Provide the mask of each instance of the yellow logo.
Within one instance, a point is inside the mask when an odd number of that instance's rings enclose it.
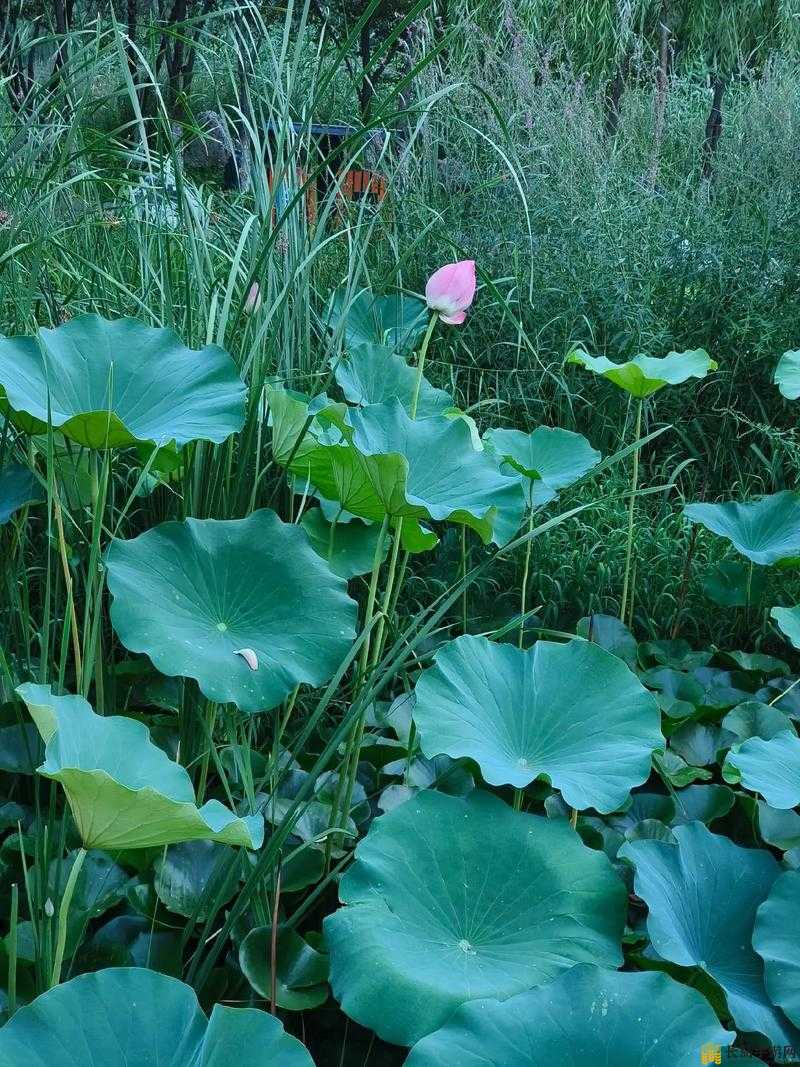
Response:
[[[705,1065],[714,1064],[718,1065],[722,1063],[722,1051],[721,1046],[712,1043],[708,1043],[701,1047],[701,1064]]]

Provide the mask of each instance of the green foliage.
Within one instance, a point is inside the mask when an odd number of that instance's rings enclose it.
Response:
[[[408,1062],[523,1063],[571,1057],[654,1066],[695,1063],[703,1045],[798,1044],[793,915],[800,847],[796,625],[797,582],[797,418],[792,404],[798,270],[795,135],[798,107],[791,5],[515,3],[330,6],[318,4],[187,11],[186,25],[142,15],[137,30],[105,20],[51,39],[25,6],[0,44],[3,145],[0,173],[0,383],[0,903],[0,1061],[229,1063],[234,1053],[256,1063],[398,1063],[421,1034]],[[476,259],[479,287],[470,319],[456,329],[432,319],[418,293],[442,262]],[[214,169],[195,171],[182,143],[211,122],[228,126],[239,189],[221,189]],[[723,132],[715,149],[702,144],[713,87]],[[349,169],[375,172],[360,199]],[[17,99],[32,56],[33,94]],[[288,1039],[266,1005],[309,1047]]]
[[[339,888],[343,908],[326,919],[324,932],[331,955],[331,986],[347,1014],[392,1042],[410,1044],[443,1024],[456,1007],[468,1001],[488,997],[503,999],[552,978],[574,963],[589,962],[612,966],[619,963],[625,897],[624,888],[604,856],[583,846],[567,825],[515,812],[491,794],[476,790],[463,800],[430,791],[420,793],[374,823]]]
[[[313,1061],[298,1041],[284,1033],[279,1021],[263,1011],[216,1006],[209,1021],[202,1012],[193,989],[178,981],[142,968],[118,968],[82,975],[42,995],[34,1004],[24,1007],[0,1032],[0,1065],[14,1067],[23,1061],[35,1067],[56,1064],[63,1067],[126,1067],[131,1063],[184,1067],[193,1064],[221,1067],[233,1057],[245,1055],[257,1067],[309,1067]]]
[[[422,750],[429,758],[444,752],[453,758],[468,757],[476,761],[486,781],[494,785],[510,784],[521,789],[543,775],[561,793],[567,803],[580,810],[591,807],[603,813],[623,807],[632,788],[649,778],[652,752],[663,745],[655,700],[618,658],[595,645],[577,640],[563,646],[541,640],[528,652],[477,637],[463,636],[439,649],[432,668],[422,672],[416,687],[413,717],[419,731]]]
[[[619,973],[581,964],[569,970],[555,981],[543,987],[502,1001],[481,1001],[461,1007],[441,1029],[415,1046],[408,1060],[408,1067],[437,1067],[445,1063],[493,1067],[538,1067],[540,1063],[568,1058],[611,1063],[619,1067],[691,1067],[698,1062],[698,1050],[708,1043],[727,1048],[734,1036],[722,1028],[703,996],[663,975]],[[657,1032],[659,1036],[657,1044],[651,1038]]]

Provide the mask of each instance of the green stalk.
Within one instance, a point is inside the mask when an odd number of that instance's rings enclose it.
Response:
[[[521,650],[524,642],[525,616],[527,607],[527,596],[529,577],[532,546],[532,539],[530,536],[526,543],[523,574],[521,586],[520,619],[518,646]],[[530,504],[529,516],[527,528],[527,533],[531,534],[533,530],[534,514],[532,504]]]
[[[15,882],[11,888],[11,903],[10,926],[7,940],[8,952],[8,976],[7,980],[8,992],[8,1017],[12,1017],[16,1009],[17,954],[18,907],[19,893],[18,886]]]
[[[636,447],[633,454],[631,489],[629,500],[626,557],[620,613],[620,618],[624,623],[628,598],[632,555],[633,549],[635,500],[638,481],[639,455],[640,448]],[[638,402],[634,440],[638,442],[641,434],[641,428],[643,404],[641,397]]]
[[[418,404],[420,391],[426,356],[430,341],[438,319],[438,317],[434,312],[431,317],[421,346],[417,364],[417,375],[410,410],[410,417],[415,420]]]
[[[348,815],[357,773],[359,751],[363,737],[366,714],[366,706],[356,718],[347,743],[331,814],[330,827],[334,828],[342,812],[345,823]],[[369,663],[372,634],[370,630],[374,619],[378,582],[383,556],[383,548],[390,518],[386,515],[383,519],[376,544],[364,620],[364,629],[368,631],[362,647],[356,672],[355,694],[359,692],[365,680]],[[330,858],[334,835],[330,833],[326,840],[325,856],[327,869]]]
[[[56,949],[50,986],[54,987],[60,983],[61,971],[66,943],[69,909],[77,882],[80,873],[87,853],[84,848],[80,848],[72,865],[60,904],[58,920],[58,927]]]
[[[466,533],[466,525],[462,525],[461,530],[461,571],[460,573],[462,581],[467,573],[467,556]],[[466,635],[468,628],[468,594],[467,587],[464,586],[461,599],[462,629],[462,633]]]

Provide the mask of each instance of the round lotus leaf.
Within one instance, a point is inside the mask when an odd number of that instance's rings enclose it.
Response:
[[[789,400],[797,400],[800,396],[800,351],[787,351],[781,356],[775,371],[774,380],[781,394]]]
[[[774,883],[767,899],[758,909],[753,936],[753,946],[764,961],[766,987],[772,1001],[779,1006],[795,1025],[800,1026],[800,922],[800,870],[784,872]]]
[[[41,328],[36,338],[0,338],[0,405],[10,409],[14,421],[28,432],[45,432],[49,421],[67,437],[88,448],[125,447],[137,443],[180,446],[194,440],[222,441],[243,427],[246,389],[230,356],[214,344],[195,351],[184,345],[172,330],[153,328],[131,318],[108,320],[94,314],[80,316],[54,329]]]
[[[131,651],[145,653],[162,674],[195,678],[207,698],[222,703],[233,703],[247,713],[276,707],[300,683],[319,685],[329,680],[348,652],[355,635],[356,603],[347,596],[346,585],[314,551],[301,527],[283,523],[272,510],[260,510],[241,520],[189,520],[162,524],[129,541],[113,541],[105,556],[108,586],[113,598],[110,617],[121,642]]]
[[[741,784],[745,789],[761,794],[770,806],[777,809],[791,809],[800,804],[800,739],[790,727],[766,740],[761,737],[751,737],[729,752],[723,767],[723,776],[728,781]]]
[[[263,842],[263,820],[261,816],[239,817],[217,800],[210,800],[198,809],[192,783],[187,771],[153,743],[145,725],[127,717],[97,715],[85,699],[73,695],[55,696],[49,686],[25,684],[17,690],[30,712],[45,743],[45,761],[37,772],[62,784],[84,847],[111,850],[147,848],[194,840],[206,839],[257,849]]]
[[[0,469],[0,526],[9,521],[13,514],[27,504],[42,502],[45,496],[39,481],[29,469],[17,464],[9,464]]]
[[[203,1013],[193,989],[180,981],[148,969],[119,967],[81,975],[53,988],[19,1010],[0,1030],[0,1067],[140,1067],[229,1067],[234,1060],[247,1063],[249,1067],[313,1067],[313,1061],[301,1042],[286,1034],[279,1020],[262,1010],[215,1005],[209,1021]]]
[[[787,490],[748,503],[730,502],[719,504],[695,503],[684,507],[684,514],[689,521],[699,523],[712,532],[729,540],[740,553],[756,564],[769,565],[800,555],[800,495]]]
[[[529,433],[508,429],[489,429],[484,436],[484,441],[494,454],[499,456],[528,479],[541,480],[545,487],[555,493],[577,481],[600,462],[601,454],[591,446],[584,436],[564,429],[541,426]]]
[[[771,1002],[765,989],[763,962],[751,947],[756,911],[768,895],[780,871],[777,861],[767,851],[742,848],[723,836],[713,834],[699,822],[673,828],[677,844],[652,840],[627,842],[618,854],[635,864],[634,891],[648,906],[647,928],[653,949],[661,958],[684,967],[698,967],[707,974],[723,989],[729,1010],[739,1030],[762,1034],[774,1044],[800,1046],[800,1034]]]
[[[568,362],[580,364],[590,371],[611,381],[626,392],[639,399],[646,398],[666,386],[681,384],[691,378],[702,379],[709,371],[717,370],[717,363],[709,357],[707,352],[701,349],[670,353],[663,357],[655,357],[639,354],[625,364],[617,364],[604,357],[593,357],[581,349],[576,349],[568,356]]]
[[[623,806],[632,788],[645,782],[650,775],[652,752],[664,747],[657,701],[618,657],[594,644],[579,639],[563,644],[539,640],[529,651],[466,634],[445,645],[436,654],[434,666],[422,672],[416,686],[414,714],[423,753],[430,757],[441,754],[474,759],[488,784],[524,787],[542,776],[560,791],[569,805],[580,810],[591,807],[606,814]]]
[[[412,1050],[405,1067],[549,1067],[559,1064],[623,1067],[696,1067],[700,1062],[700,1049],[705,1045],[728,1047],[736,1035],[722,1028],[707,1000],[698,992],[676,982],[665,974],[617,972],[587,965],[573,967],[551,983],[500,1002],[491,999],[463,1005],[441,1029],[420,1041]]]
[[[425,790],[374,821],[340,884],[340,899],[345,906],[325,920],[325,936],[330,953],[331,986],[345,1013],[389,1042],[408,1045],[441,1026],[461,1003],[487,997],[503,999],[548,981],[574,964],[589,962],[616,968],[621,962],[620,943],[627,901],[625,889],[604,854],[586,848],[567,822],[515,812],[494,795],[477,790],[463,799]]]

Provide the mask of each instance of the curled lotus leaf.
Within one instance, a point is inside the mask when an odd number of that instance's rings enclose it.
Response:
[[[397,398],[405,409],[410,412],[416,389],[417,372],[399,355],[386,346],[366,343],[353,347],[344,358],[336,361],[335,378],[345,397],[351,403],[360,406],[381,403]],[[420,384],[416,414],[418,418],[444,413],[453,407],[453,401],[448,393],[431,385],[429,381],[423,377]]]
[[[127,717],[97,715],[87,701],[76,695],[55,696],[48,685],[24,684],[17,691],[26,704],[45,744],[45,761],[38,769],[38,774],[61,783],[85,848],[90,849],[138,849],[204,839],[256,849],[263,843],[263,819],[259,816],[239,817],[215,799],[198,808],[192,783],[186,770],[153,743],[145,725]]]
[[[555,498],[559,491],[579,480],[600,462],[601,454],[591,446],[583,435],[557,427],[539,426],[530,433],[509,429],[490,429],[483,435],[485,446],[531,483],[529,490],[534,504],[545,503]]]
[[[729,752],[723,767],[723,776],[730,782],[739,783],[746,789],[761,794],[770,807],[777,809],[791,809],[800,804],[800,739],[788,722],[787,728],[766,739],[759,736],[750,737]]]
[[[800,926],[797,921],[800,910],[800,871],[794,870],[783,873],[776,879],[766,900],[758,909],[753,937],[754,948],[764,961],[766,988],[773,1002],[778,1005],[796,1026],[800,1026]]]
[[[786,351],[780,359],[775,371],[774,380],[781,394],[790,401],[800,398],[800,351]]]
[[[289,392],[274,388],[268,391],[273,429],[273,452],[278,463],[288,468],[298,483],[313,486],[326,500],[336,500],[349,513],[375,522],[385,517],[461,523],[475,530],[484,542],[505,543],[518,531],[524,508],[524,496],[518,478],[503,474],[495,457],[474,447],[471,430],[466,420],[439,415],[412,420],[398,399],[345,412],[342,406],[318,401],[316,408]]]
[[[682,384],[690,378],[701,379],[718,367],[703,348],[681,352],[671,352],[662,358],[639,354],[629,361],[618,365],[605,357],[594,357],[578,347],[569,354],[568,362],[579,364],[594,373],[610,381],[636,398],[643,400],[666,386]]]
[[[757,910],[767,897],[781,870],[775,858],[765,850],[742,848],[725,837],[711,833],[702,823],[695,822],[673,828],[676,843],[652,840],[631,841],[622,846],[619,856],[632,862],[635,868],[634,890],[648,906],[647,928],[654,951],[664,960],[685,967],[697,967],[715,981],[725,994],[728,1008],[739,1030],[762,1034],[774,1044],[800,1047],[800,1033],[771,1001],[765,988],[763,962],[751,946]]]
[[[690,522],[699,523],[712,532],[730,541],[736,550],[754,563],[761,565],[771,565],[783,560],[800,556],[800,494],[786,490],[751,502],[695,503],[684,507],[684,514]]]
[[[412,351],[424,333],[428,323],[429,313],[425,303],[416,296],[404,293],[388,294],[377,294],[368,289],[364,289],[354,294],[348,294],[346,289],[339,289],[332,295],[326,324],[333,331],[341,330],[345,347],[351,349],[360,344],[373,343],[387,346],[391,350],[403,353]]]

